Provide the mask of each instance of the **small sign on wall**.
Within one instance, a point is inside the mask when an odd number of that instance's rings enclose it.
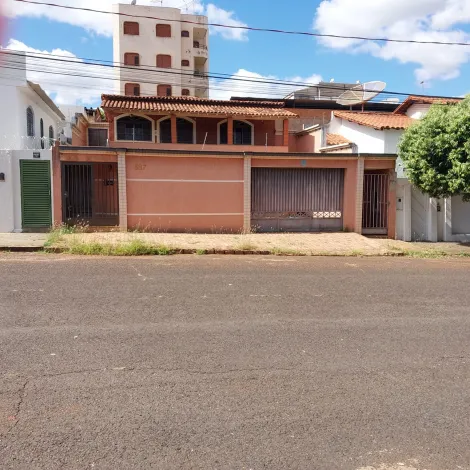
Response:
[[[33,158],[36,159],[40,159],[41,157],[41,156],[40,152],[33,152]]]

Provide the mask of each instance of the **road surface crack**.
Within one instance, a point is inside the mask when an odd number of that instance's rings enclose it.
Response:
[[[14,422],[7,432],[6,436],[9,436],[11,434],[18,424],[21,418],[22,407],[24,402],[26,392],[26,388],[30,381],[30,379],[24,381],[24,382],[20,388],[17,393],[19,394],[19,398],[14,410],[14,415],[13,413],[12,418],[14,418]]]

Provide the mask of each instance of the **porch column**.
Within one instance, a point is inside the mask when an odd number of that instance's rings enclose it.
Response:
[[[107,115],[109,132],[108,130],[108,141],[111,142],[116,140],[115,131],[115,118],[114,113],[109,113],[108,111]]]
[[[172,144],[176,144],[178,142],[177,135],[177,120],[176,115],[172,114],[171,117],[171,140]]]
[[[52,180],[53,202],[53,225],[59,225],[64,222],[62,219],[62,187],[60,155],[60,151],[59,142],[57,141],[52,149]]]
[[[355,214],[355,221],[354,232],[360,234],[362,233],[363,202],[363,195],[364,173],[364,157],[359,156],[357,163],[356,188]]]
[[[244,233],[251,233],[251,157],[244,157],[244,202],[243,206],[244,218]]]
[[[288,119],[284,119],[283,124],[283,146],[284,146],[288,147],[289,143],[289,121]]]
[[[119,226],[121,231],[127,231],[127,191],[126,168],[126,155],[125,151],[119,151],[117,161],[118,159],[118,193],[119,215]]]
[[[233,117],[231,116],[229,116],[227,120],[227,144],[229,145],[233,145]]]

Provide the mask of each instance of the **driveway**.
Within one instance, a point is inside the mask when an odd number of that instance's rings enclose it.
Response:
[[[395,258],[312,258],[184,256],[120,259],[34,254],[0,254],[0,465],[2,469],[382,469],[454,470],[470,468],[470,341],[470,295],[468,287],[469,259],[427,260]]]

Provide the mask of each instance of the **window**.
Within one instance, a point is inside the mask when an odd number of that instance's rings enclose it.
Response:
[[[182,144],[194,144],[194,123],[187,119],[181,118],[177,118],[176,122],[177,130],[177,143]],[[164,118],[159,123],[159,139],[160,143],[172,143],[171,122],[171,118]]]
[[[127,35],[139,35],[139,24],[138,22],[134,22],[126,21],[123,26],[124,34]]]
[[[252,145],[253,130],[253,126],[249,123],[242,121],[233,121],[233,145]],[[228,144],[228,126],[227,122],[223,122],[220,126],[220,144]]]
[[[159,37],[171,37],[171,25],[167,24],[157,24],[156,27],[156,36]]]
[[[146,118],[135,116],[125,116],[117,120],[117,140],[138,141],[152,141],[152,122]]]
[[[181,144],[191,144],[195,143],[193,140],[193,131],[194,123],[186,119],[181,118],[177,118],[177,142]]]
[[[125,95],[128,96],[140,96],[140,85],[135,83],[126,83],[125,86]]]
[[[27,136],[32,137],[34,137],[34,113],[31,107],[28,107],[26,112],[27,122]]]
[[[158,56],[157,54],[156,66],[160,68],[171,68],[172,64],[172,60],[170,55],[159,54]]]
[[[107,129],[92,128],[88,128],[88,145],[91,146],[107,146],[108,133]]]
[[[54,145],[54,130],[52,126],[49,126],[49,143],[50,147],[53,147]]]
[[[189,38],[190,36],[190,35],[189,31],[186,30],[182,30],[181,33],[181,37],[185,37]]]
[[[171,85],[165,84],[163,85],[158,85],[157,88],[157,96],[172,96],[172,89]]]
[[[125,65],[138,66],[140,65],[140,61],[139,54],[135,53],[125,53],[124,56],[124,61]]]
[[[190,66],[190,61],[188,60],[182,60],[181,63],[182,66]]]
[[[172,142],[171,133],[171,120],[172,119],[168,118],[159,122],[160,143],[170,143]]]
[[[44,135],[44,123],[42,117],[40,120],[40,129],[41,145],[41,149],[43,149],[45,148]]]
[[[182,96],[189,96],[190,94],[190,90],[188,89],[182,89]]]

